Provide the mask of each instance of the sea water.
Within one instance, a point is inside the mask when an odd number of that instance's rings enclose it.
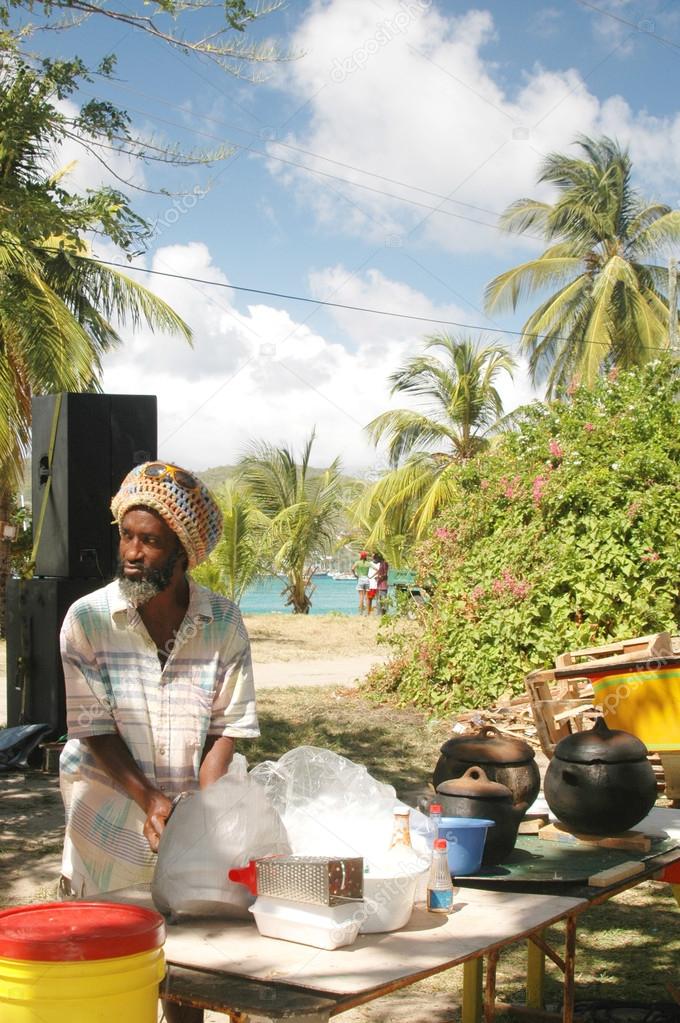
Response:
[[[349,615],[358,614],[358,597],[355,580],[335,580],[328,576],[314,576],[313,581],[315,589],[311,596],[312,605],[309,614],[328,614],[333,612]],[[286,580],[275,576],[269,576],[259,580],[247,589],[240,602],[240,609],[244,615],[276,613],[291,613],[291,608],[285,605],[286,598],[282,593],[286,585]]]

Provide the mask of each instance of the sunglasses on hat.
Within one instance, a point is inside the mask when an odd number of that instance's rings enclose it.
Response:
[[[161,479],[167,475],[171,476],[178,485],[186,490],[192,490],[198,488],[199,484],[198,480],[190,473],[170,463],[158,462],[151,462],[145,466],[142,471],[142,475],[153,479]]]

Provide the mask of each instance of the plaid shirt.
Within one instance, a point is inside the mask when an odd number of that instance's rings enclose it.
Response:
[[[232,602],[190,581],[189,607],[163,668],[138,611],[124,600],[117,581],[77,601],[69,610],[62,627],[61,645],[65,679],[69,739],[60,760],[60,782],[66,810],[66,829],[62,873],[73,880],[76,893],[86,895],[151,880],[155,860],[142,833],[144,813],[115,781],[97,765],[81,738],[118,733],[146,778],[170,797],[197,788],[200,762],[207,736],[255,737],[259,735],[248,637],[238,608]]]

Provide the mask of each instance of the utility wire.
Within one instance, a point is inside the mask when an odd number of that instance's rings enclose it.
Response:
[[[179,124],[168,119],[130,107],[129,110],[162,124],[182,130],[187,130],[196,135],[218,142],[263,158],[272,160],[308,173],[339,182],[346,185],[386,197],[394,201],[405,203],[416,207],[488,228],[495,231],[504,230],[497,224],[491,223],[459,213],[403,196],[396,195],[361,182],[351,180],[329,172],[307,166],[260,150],[252,146],[234,142],[212,133],[197,128]],[[544,237],[523,232],[523,236],[546,242]],[[446,201],[447,196],[440,197]]]
[[[212,123],[230,130],[240,132],[254,137],[273,145],[299,153],[369,177],[412,190],[436,199],[442,199],[475,211],[486,213],[494,217],[500,217],[500,212],[444,195],[440,193],[344,162],[274,138],[266,139],[261,131],[256,131],[204,114],[196,116],[198,120]],[[183,114],[187,113],[186,109],[171,102],[113,80],[111,84],[126,91],[157,103]],[[275,160],[281,160],[269,152],[265,153],[252,149],[251,151]],[[191,130],[187,125],[178,125],[173,122],[163,122],[175,127]],[[230,145],[240,146],[215,136],[209,136]],[[155,117],[146,111],[134,111],[149,117]],[[292,164],[303,169],[313,170],[298,164]],[[337,178],[343,182],[348,179]],[[347,182],[353,185],[357,182]]]
[[[322,300],[306,296],[302,296],[243,286],[164,271],[147,269],[137,266],[94,257],[75,257],[126,270],[132,270],[143,273],[231,290],[311,304],[318,306],[437,324],[488,333],[507,334],[523,337],[526,332],[507,328],[501,328],[405,313]],[[611,347],[610,342],[591,341],[580,343],[594,346]],[[668,352],[668,347],[649,347],[648,351]],[[571,338],[555,336],[553,340],[569,342]],[[525,336],[538,337],[542,335],[533,333]]]

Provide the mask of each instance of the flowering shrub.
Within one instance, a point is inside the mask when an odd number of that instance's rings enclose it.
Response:
[[[680,611],[680,372],[670,359],[608,377],[591,389],[575,388],[567,402],[535,403],[522,411],[515,431],[506,435],[494,449],[453,469],[457,494],[418,553],[418,572],[431,588],[431,603],[417,611],[417,638],[403,627],[398,614],[387,617],[382,637],[396,649],[396,659],[369,677],[377,691],[394,693],[399,701],[439,710],[484,706],[502,694],[522,692],[524,675],[533,668],[549,666],[558,652],[677,627]]]

